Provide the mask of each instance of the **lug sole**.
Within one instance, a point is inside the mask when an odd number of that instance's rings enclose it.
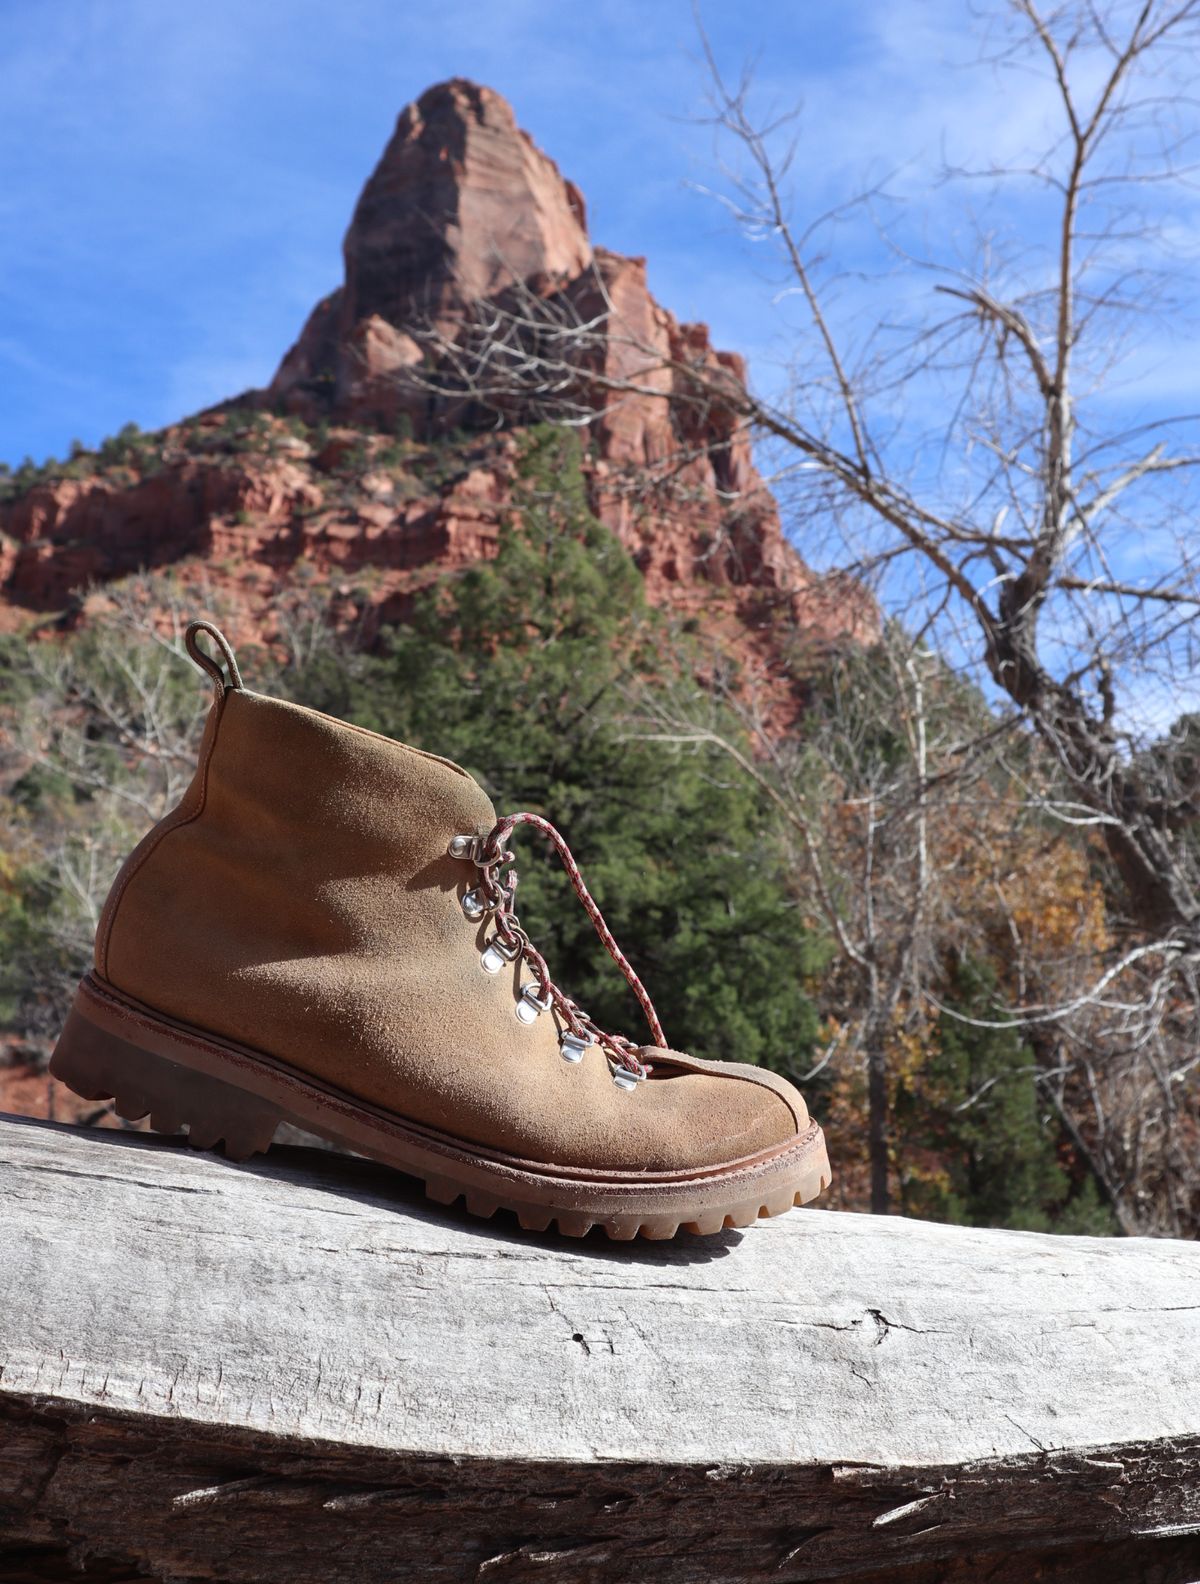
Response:
[[[823,1133],[815,1122],[792,1143],[761,1155],[694,1172],[613,1172],[598,1175],[567,1167],[544,1166],[470,1144],[359,1100],[277,1060],[162,1016],[90,974],[82,981],[49,1065],[51,1073],[82,1098],[113,1101],[117,1115],[132,1121],[148,1117],[153,1130],[174,1134],[186,1128],[192,1146],[207,1149],[223,1144],[226,1157],[241,1162],[268,1148],[280,1123],[286,1122],[421,1180],[429,1199],[448,1206],[464,1200],[467,1210],[486,1219],[502,1209],[514,1213],[523,1228],[581,1237],[597,1226],[613,1239],[667,1239],[680,1230],[707,1235],[779,1214],[818,1197],[831,1180]]]

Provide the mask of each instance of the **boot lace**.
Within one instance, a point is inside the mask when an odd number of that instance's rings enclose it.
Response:
[[[493,914],[494,936],[488,947],[509,962],[522,957],[537,981],[532,1006],[538,1011],[554,1008],[564,1026],[562,1037],[565,1051],[568,1034],[577,1042],[576,1049],[595,1044],[604,1050],[616,1079],[623,1075],[632,1082],[647,1077],[651,1068],[639,1058],[639,1047],[625,1037],[602,1030],[553,980],[545,959],[533,945],[516,915],[515,900],[518,879],[508,842],[514,830],[521,825],[534,827],[553,844],[573,887],[600,938],[641,1005],[657,1047],[668,1045],[659,1017],[645,987],[617,943],[587,887],[565,839],[549,821],[533,813],[521,812],[501,817],[486,836],[456,837],[449,848],[452,856],[470,858],[480,873],[477,888],[463,903]],[[526,986],[526,999],[534,986]]]

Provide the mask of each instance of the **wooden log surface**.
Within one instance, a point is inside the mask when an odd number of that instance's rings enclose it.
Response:
[[[1173,1242],[1058,1238],[808,1210],[713,1239],[626,1245],[535,1236],[424,1204],[404,1179],[354,1159],[288,1149],[239,1167],[168,1140],[0,1120],[0,1580],[67,1578],[73,1562],[94,1579],[325,1581],[712,1580],[1105,1580],[1200,1580],[1200,1247]]]

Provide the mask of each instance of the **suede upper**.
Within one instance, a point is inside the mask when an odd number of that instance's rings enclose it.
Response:
[[[460,899],[477,881],[475,866],[446,852],[454,834],[489,832],[496,814],[482,789],[458,766],[296,705],[220,685],[206,729],[197,775],[178,808],[150,832],[122,867],[102,913],[96,946],[96,971],[118,989],[169,1016],[276,1057],[361,1098],[466,1141],[528,1160],[586,1169],[667,1171],[716,1165],[787,1143],[808,1124],[803,1100],[787,1081],[758,1068],[659,1055],[656,1076],[629,1091],[616,1086],[600,1048],[592,1047],[576,1065],[562,1060],[553,1012],[525,1025],[515,1015],[516,993],[529,974],[519,964],[489,975],[479,961],[492,924],[469,922]],[[539,943],[554,970],[553,940]]]

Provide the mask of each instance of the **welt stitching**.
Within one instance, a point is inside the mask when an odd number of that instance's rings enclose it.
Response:
[[[292,1091],[317,1096],[339,1113],[383,1125],[393,1132],[406,1133],[420,1144],[444,1156],[463,1156],[464,1141],[366,1102],[267,1053],[250,1050],[180,1022],[143,1011],[117,989],[86,978],[81,988],[84,996],[119,1014],[122,1020],[150,1033],[166,1029],[186,1042],[241,1069],[267,1073]],[[571,1182],[586,1181],[597,1194],[626,1193],[630,1182],[648,1183],[655,1189],[667,1189],[717,1177],[732,1183],[753,1177],[759,1165],[773,1165],[785,1157],[803,1154],[820,1135],[819,1126],[810,1120],[803,1133],[786,1145],[745,1157],[731,1165],[653,1173],[623,1170],[613,1174],[623,1180],[607,1186],[579,1168],[556,1168],[476,1145],[467,1145],[470,1155],[512,1171],[555,1177]]]

